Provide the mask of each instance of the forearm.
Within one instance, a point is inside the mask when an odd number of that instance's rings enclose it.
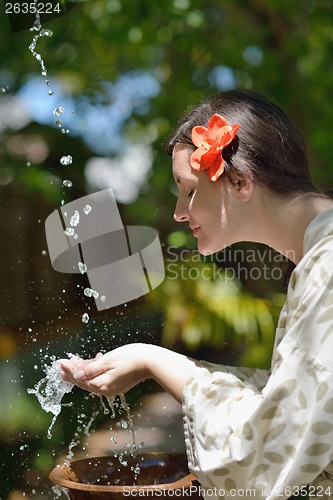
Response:
[[[200,367],[198,362],[186,356],[162,347],[149,345],[150,354],[148,359],[146,359],[146,366],[147,376],[153,379],[157,382],[178,401],[182,403],[182,396],[185,383],[192,376],[194,376],[200,372]]]
[[[103,355],[98,355],[94,360],[84,360],[76,357],[59,360],[59,365],[62,370],[62,378],[73,383],[86,390],[99,394],[104,394],[111,397],[117,394],[123,393],[147,378],[151,378],[155,380],[168,392],[180,402],[182,401],[182,395],[185,383],[192,376],[199,373],[200,369],[197,362],[183,355],[155,345],[138,343],[122,346]]]

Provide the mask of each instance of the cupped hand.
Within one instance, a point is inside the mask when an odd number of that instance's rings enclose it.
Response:
[[[70,382],[90,392],[111,397],[124,393],[147,377],[146,361],[149,356],[149,351],[150,345],[142,344],[130,344],[118,348],[105,354],[100,353],[93,359],[84,359],[74,356],[69,359],[60,359],[58,363],[62,371],[62,379]]]

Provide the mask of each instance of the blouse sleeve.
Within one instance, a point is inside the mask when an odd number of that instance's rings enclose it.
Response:
[[[324,250],[306,259],[305,266],[295,270],[284,311],[285,317],[277,337],[281,341],[275,348],[271,373],[260,370],[232,369],[219,365],[202,363],[201,375],[189,380],[184,388],[183,403],[185,438],[189,466],[208,496],[243,498],[247,493],[257,499],[285,499],[295,494],[302,485],[309,485],[333,460],[333,264],[331,260],[332,253]],[[324,498],[333,498],[333,482],[329,480],[325,486],[328,493]]]

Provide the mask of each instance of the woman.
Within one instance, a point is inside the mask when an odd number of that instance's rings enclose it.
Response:
[[[166,150],[172,157],[173,173],[179,194],[174,217],[179,222],[187,222],[197,240],[199,251],[206,256],[238,241],[250,241],[264,243],[292,259],[296,267],[291,276],[286,303],[280,315],[270,371],[235,368],[196,361],[166,349],[148,344],[130,344],[90,360],[61,360],[63,377],[86,390],[111,396],[124,392],[146,378],[153,378],[183,404],[185,437],[189,467],[210,496],[213,488],[235,498],[242,498],[246,493],[258,499],[284,499],[296,494],[305,497],[307,484],[310,497],[333,498],[333,421],[333,200],[317,191],[311,181],[306,146],[298,131],[281,110],[263,97],[250,91],[230,91],[210,98],[202,103],[182,120],[167,142]]]

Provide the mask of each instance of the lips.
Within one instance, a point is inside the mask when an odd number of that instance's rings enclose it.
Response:
[[[196,234],[200,228],[199,226],[195,227],[190,227],[191,231],[192,229],[193,236],[196,236]]]

